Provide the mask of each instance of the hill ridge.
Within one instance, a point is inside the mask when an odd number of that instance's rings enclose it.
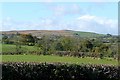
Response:
[[[81,31],[67,30],[15,30],[11,31],[2,31],[2,34],[10,34],[8,35],[12,34],[16,34],[17,32],[21,34],[32,34],[33,36],[37,36],[37,37],[45,35],[49,35],[60,36],[73,36],[86,37],[97,37],[102,36],[105,34],[101,34],[93,32],[87,32]]]

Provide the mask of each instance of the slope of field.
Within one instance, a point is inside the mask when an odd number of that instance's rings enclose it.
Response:
[[[0,46],[0,49],[2,49],[2,52],[16,52],[16,45],[6,44],[2,44],[2,46]],[[37,51],[37,47],[33,46],[26,46],[22,45],[21,48],[21,50],[26,51]]]
[[[73,31],[74,34],[79,36],[82,37],[86,37],[91,38],[105,36],[103,34],[99,34],[91,32],[87,32],[77,31]]]
[[[83,64],[81,63],[88,64],[100,64],[113,65],[117,65],[117,61],[116,61],[112,59],[93,59],[88,57],[84,58],[70,57],[65,56],[63,57],[52,55],[44,55],[46,56],[42,55],[37,56],[39,55],[2,55],[2,62],[40,62],[55,63],[59,62],[64,63],[69,63],[73,64],[71,63],[79,64]]]
[[[46,35],[50,36],[48,35],[57,36],[73,36],[86,37],[94,37],[105,36],[103,34],[99,34],[91,32],[85,32],[79,31],[65,30],[25,30],[21,31],[5,31],[1,33],[4,34],[8,34],[8,35],[12,34],[16,34],[18,32],[22,34],[32,34],[34,36],[40,37]]]

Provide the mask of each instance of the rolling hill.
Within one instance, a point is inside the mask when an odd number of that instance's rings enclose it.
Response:
[[[104,34],[100,34],[91,32],[85,32],[79,31],[65,30],[23,30],[19,31],[3,31],[2,34],[8,34],[6,35],[16,34],[17,32],[21,34],[32,34],[34,36],[40,37],[45,35],[50,36],[71,36],[84,37],[92,38],[97,37],[104,36]]]

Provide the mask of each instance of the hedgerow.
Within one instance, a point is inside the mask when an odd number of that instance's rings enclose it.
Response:
[[[2,80],[119,80],[118,74],[118,70],[119,70],[117,66],[103,65],[93,65],[87,64],[89,65],[82,64],[84,65],[72,64],[55,63],[38,63],[30,62],[32,63],[24,62],[4,62],[6,63],[2,63]]]

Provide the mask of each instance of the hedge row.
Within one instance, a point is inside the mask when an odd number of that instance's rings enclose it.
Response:
[[[119,70],[117,66],[100,65],[85,65],[69,64],[53,63],[37,63],[31,62],[33,63],[20,62],[16,62],[12,63],[10,62],[6,62],[8,63],[3,63],[2,66],[2,80],[119,80],[118,75],[118,70]]]

